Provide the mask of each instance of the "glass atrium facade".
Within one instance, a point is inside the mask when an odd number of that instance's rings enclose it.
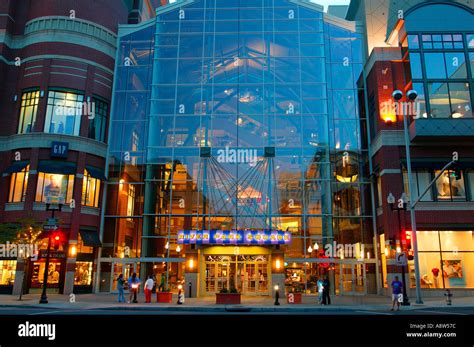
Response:
[[[157,9],[157,18],[141,25],[127,25],[120,29],[109,148],[107,203],[104,216],[100,291],[114,290],[116,274],[137,271],[143,276],[153,273],[159,278],[162,273],[170,289],[192,277],[197,283],[199,296],[234,287],[245,294],[271,294],[271,286],[283,275],[287,289],[298,287],[309,293],[315,291],[317,278],[328,275],[333,281],[336,293],[369,292],[375,287],[374,260],[369,183],[365,176],[366,151],[364,137],[365,122],[359,115],[357,82],[362,70],[362,39],[354,24],[325,14],[320,6],[303,0],[198,0],[177,2]],[[224,242],[185,242],[177,237],[192,231],[250,231],[265,238],[277,230],[290,237],[283,244]]]

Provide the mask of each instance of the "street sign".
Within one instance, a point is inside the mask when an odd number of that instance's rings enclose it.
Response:
[[[43,225],[43,230],[46,231],[54,231],[59,229],[59,226],[56,224],[47,224]]]
[[[404,252],[397,253],[399,252],[397,252],[395,257],[396,263],[396,265],[402,266],[406,266],[407,264],[407,254]]]

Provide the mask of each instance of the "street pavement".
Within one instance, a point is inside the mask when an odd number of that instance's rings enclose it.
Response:
[[[139,294],[138,303],[118,303],[116,294],[78,294],[73,297],[66,295],[52,294],[48,295],[49,304],[39,304],[39,294],[24,295],[20,302],[17,296],[9,295],[0,295],[0,315],[10,315],[75,314],[97,314],[110,315],[133,314],[160,314],[164,315],[185,314],[297,314],[332,315],[336,314],[369,315],[474,315],[474,297],[464,297],[454,298],[452,305],[448,306],[443,298],[425,298],[423,304],[416,304],[413,300],[410,306],[402,306],[400,311],[390,311],[391,306],[390,298],[384,296],[370,295],[357,297],[343,296],[332,297],[332,305],[319,305],[315,296],[304,296],[302,304],[287,304],[285,298],[279,300],[280,305],[274,305],[274,299],[269,297],[242,297],[242,305],[216,305],[214,296],[199,298],[186,298],[183,305],[177,305],[177,295],[173,295],[173,300],[171,304],[156,303],[156,297],[153,296],[154,303],[144,303],[144,296]]]

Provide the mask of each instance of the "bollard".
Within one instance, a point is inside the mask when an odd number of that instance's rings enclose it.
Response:
[[[447,290],[446,288],[446,293],[444,295],[446,298],[446,304],[448,305],[452,305],[452,300],[451,298],[453,295],[448,288]]]
[[[189,294],[188,297],[192,297],[192,282],[190,281],[188,285],[189,290]]]

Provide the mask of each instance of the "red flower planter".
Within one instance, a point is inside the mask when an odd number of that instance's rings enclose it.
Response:
[[[287,296],[287,303],[292,304],[301,304],[302,302],[302,293],[288,293]]]
[[[157,302],[160,303],[171,303],[172,301],[172,293],[170,292],[157,292]]]
[[[240,304],[241,302],[241,294],[239,293],[230,293],[226,294],[222,293],[216,293],[216,304]]]

